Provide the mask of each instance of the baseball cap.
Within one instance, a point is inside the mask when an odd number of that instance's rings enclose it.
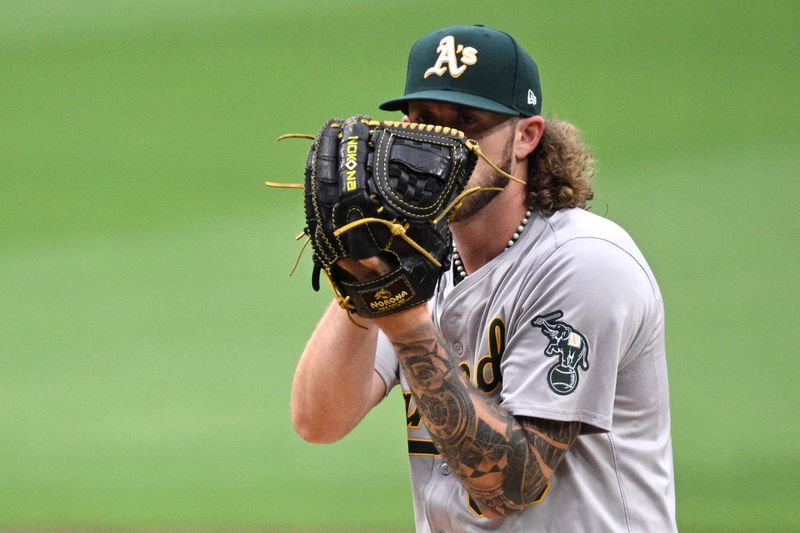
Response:
[[[407,111],[408,102],[415,100],[432,100],[467,106],[502,114],[528,116],[541,114],[542,96],[537,65],[529,54],[507,33],[480,25],[467,26],[456,26],[440,29],[425,35],[413,45],[409,54],[405,94],[401,97],[386,101],[379,105],[380,109],[388,111],[400,110]]]

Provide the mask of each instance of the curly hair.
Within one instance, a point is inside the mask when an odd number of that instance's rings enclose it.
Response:
[[[583,144],[579,129],[568,122],[556,119],[546,119],[543,135],[538,145],[528,157],[528,178],[526,186],[526,198],[529,206],[537,208],[546,218],[560,209],[574,207],[585,207],[587,202],[593,198],[591,180],[595,172],[595,162],[588,148]]]

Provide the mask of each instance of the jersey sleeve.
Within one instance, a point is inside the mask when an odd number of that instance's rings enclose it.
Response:
[[[393,348],[390,341],[382,331],[379,331],[377,340],[374,369],[385,383],[387,396],[391,389],[399,383],[399,361]]]
[[[584,432],[611,431],[617,377],[620,366],[640,335],[648,316],[660,298],[646,265],[614,243],[598,238],[577,238],[562,244],[530,275],[509,329],[508,343],[501,364],[503,384],[501,404],[514,415],[584,423]]]

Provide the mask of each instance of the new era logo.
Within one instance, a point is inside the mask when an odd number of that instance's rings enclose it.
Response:
[[[527,98],[527,103],[530,105],[536,105],[537,103],[537,98],[533,91],[529,88]]]

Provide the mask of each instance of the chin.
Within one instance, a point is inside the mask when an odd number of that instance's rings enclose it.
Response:
[[[503,191],[495,190],[488,190],[474,193],[464,198],[461,208],[455,211],[452,222],[462,222],[467,220],[475,215],[485,207]],[[465,190],[476,186],[485,187],[494,187],[504,189],[509,183],[508,179],[497,173],[493,172],[488,178],[475,180],[475,183],[468,183]]]
[[[461,208],[455,211],[452,221],[454,223],[466,221],[474,216],[491,202],[495,197],[499,195],[500,191],[493,191],[484,191],[475,193],[464,200]]]

